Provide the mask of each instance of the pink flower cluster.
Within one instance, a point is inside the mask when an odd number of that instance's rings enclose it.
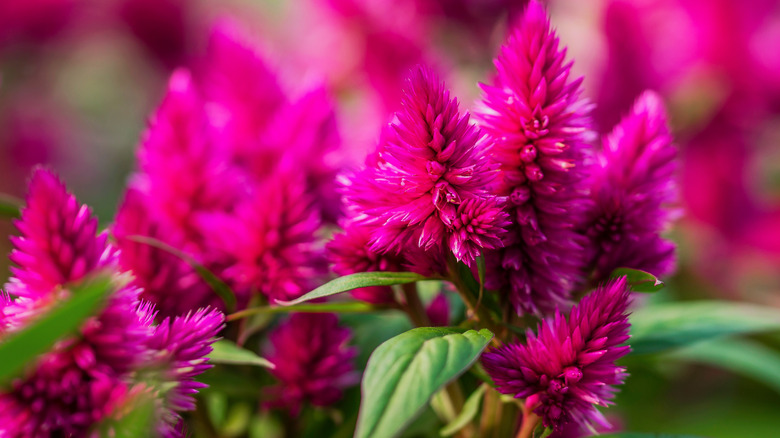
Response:
[[[131,405],[140,393],[160,394],[158,432],[164,436],[178,436],[179,412],[194,409],[193,395],[200,386],[193,379],[209,367],[204,358],[211,350],[211,344],[223,326],[223,315],[217,311],[202,309],[193,314],[167,319],[158,325],[154,325],[155,307],[138,300],[142,291],[136,287],[119,285],[111,295],[102,311],[83,325],[78,335],[62,340],[8,389],[0,392],[0,437],[24,437],[48,435],[85,436],[97,425],[121,416],[123,406]],[[97,233],[98,223],[86,206],[80,205],[53,173],[38,169],[32,177],[26,207],[16,225],[22,235],[12,238],[14,248],[10,257],[15,264],[0,307],[3,337],[16,332],[72,294],[72,286],[94,274],[102,273],[116,276],[115,283],[121,283],[122,272],[117,263],[118,249],[107,243],[107,233]],[[135,377],[142,371],[157,374],[160,383],[169,389],[147,387]]]
[[[291,100],[263,58],[230,23],[222,23],[214,28],[206,58],[194,73],[179,69],[172,75],[167,94],[151,120],[138,152],[139,168],[118,214],[114,234],[121,249],[120,264],[136,273],[137,283],[145,289],[143,297],[158,305],[161,315],[174,315],[205,305],[221,305],[205,283],[184,262],[140,241],[133,236],[151,237],[181,250],[221,277],[235,292],[242,307],[256,294],[270,301],[294,299],[310,289],[326,268],[315,233],[323,220],[333,220],[338,213],[333,197],[334,149],[340,144],[332,105],[323,89],[315,88]]]

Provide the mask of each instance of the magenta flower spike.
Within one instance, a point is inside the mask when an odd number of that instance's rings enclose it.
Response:
[[[500,246],[508,218],[488,191],[496,173],[486,155],[490,146],[478,129],[470,123],[468,114],[459,115],[457,100],[452,98],[442,82],[428,69],[418,68],[413,70],[407,82],[402,106],[389,130],[385,131],[377,156],[369,161],[370,166],[356,175],[346,188],[348,205],[357,223],[371,228],[372,249],[379,252],[398,252],[411,245],[428,250],[449,247],[457,259],[470,263],[480,250]]]
[[[210,236],[211,250],[224,261],[224,268],[219,274],[239,292],[244,291],[247,296],[252,289],[266,296],[271,302],[294,299],[314,288],[315,280],[325,272],[324,254],[318,243],[316,234],[320,224],[320,217],[311,197],[307,193],[303,178],[295,172],[278,170],[262,184],[255,187],[255,193],[236,205],[233,212],[203,216],[201,226]]]
[[[528,330],[525,344],[507,344],[483,354],[482,362],[486,370],[493,379],[499,392],[525,400],[526,407],[541,417],[545,426],[558,429],[569,422],[586,428],[590,423],[608,427],[608,423],[596,407],[610,405],[616,391],[615,385],[622,384],[627,374],[615,361],[628,353],[631,347],[622,344],[629,339],[628,305],[630,293],[624,277],[602,285],[575,306],[567,318],[560,311],[540,324],[536,334]]]
[[[668,228],[677,211],[669,205],[677,199],[675,176],[677,150],[673,145],[662,101],[654,92],[646,92],[639,97],[631,110],[604,140],[604,146],[594,173],[592,192],[594,203],[589,216],[589,226],[587,232],[592,242],[592,262],[595,268],[594,281],[599,282],[608,277],[614,268],[625,267],[647,271],[657,276],[669,274],[673,270],[675,245],[670,241],[662,238],[658,235]]]
[[[589,108],[579,97],[581,79],[569,79],[572,63],[565,60],[566,50],[561,46],[542,5],[532,0],[494,62],[498,71],[492,85],[483,85],[485,95],[481,117],[483,128],[495,142],[491,157],[501,165],[500,193],[508,197],[507,210],[514,223],[504,249],[489,254],[486,259],[489,264],[487,286],[504,292],[518,313],[548,314],[558,306],[567,306],[571,290],[579,280],[586,261],[580,256],[587,240],[577,231],[588,205],[586,178],[591,154]]]
[[[203,101],[187,71],[178,69],[171,77],[165,98],[151,119],[138,152],[138,158],[141,175],[135,182],[141,191],[149,194],[149,209],[164,222],[183,233],[187,250],[200,248],[202,237],[196,223],[199,213],[228,210],[242,192],[236,175],[228,168],[227,155],[216,148],[213,143],[214,134],[206,118]]]
[[[6,292],[13,296],[36,300],[46,298],[56,286],[78,281],[89,273],[109,265],[113,260],[113,253],[107,248],[107,233],[97,234],[97,221],[87,207],[79,204],[75,197],[68,193],[64,185],[53,172],[40,168],[35,170],[31,178],[26,207],[22,209],[21,218],[14,223],[22,235],[11,237],[14,248],[8,258],[18,266],[11,268],[12,277],[6,287]]]
[[[338,317],[334,314],[310,314],[296,313],[276,328],[270,335],[271,350],[267,357],[276,367],[269,372],[279,380],[279,384],[270,389],[274,399],[268,406],[286,409],[295,417],[305,401],[317,406],[329,406],[341,398],[345,388],[355,384],[359,381],[359,374],[355,371],[353,362],[357,352],[355,348],[346,346],[351,336],[350,328],[338,326]]]
[[[88,320],[81,328],[80,336],[61,341],[7,391],[0,393],[0,436],[39,436],[43,434],[84,435],[93,424],[105,418],[122,400],[129,387],[129,377],[132,370],[143,362],[146,353],[145,342],[150,332],[149,320],[138,312],[138,289],[124,286],[113,294],[100,314]],[[12,239],[15,247],[10,258],[18,265],[7,288],[11,297],[3,302],[4,323],[11,330],[19,329],[30,319],[44,312],[58,300],[69,296],[68,285],[98,271],[116,268],[114,253],[108,246],[105,233],[96,235],[98,223],[86,206],[80,205],[53,173],[39,168],[33,174],[25,208],[17,225],[22,235]]]
[[[176,230],[156,219],[154,213],[149,210],[149,196],[132,187],[127,190],[111,230],[119,251],[119,262],[122,269],[133,272],[134,284],[142,290],[140,298],[153,303],[158,314],[163,317],[171,317],[184,314],[192,310],[210,305],[217,307],[221,305],[221,300],[201,278],[199,274],[188,264],[176,256],[164,250],[135,239],[139,236],[149,237],[162,241],[176,248],[185,246],[184,236]]]
[[[156,328],[154,333],[149,339],[148,346],[152,351],[151,366],[162,369],[162,380],[176,385],[167,391],[164,397],[162,418],[163,422],[162,428],[166,436],[175,436],[175,427],[180,421],[179,413],[196,409],[194,396],[205,384],[195,381],[196,377],[212,367],[208,362],[207,356],[212,350],[212,344],[224,326],[224,315],[215,309],[200,309],[182,316],[164,319]]]

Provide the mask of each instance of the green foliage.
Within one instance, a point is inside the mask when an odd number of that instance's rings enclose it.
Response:
[[[42,354],[48,352],[57,341],[77,333],[79,329],[89,317],[96,314],[116,287],[108,275],[99,275],[88,279],[70,288],[72,297],[54,307],[43,315],[33,321],[20,331],[8,335],[0,346],[0,382],[0,386],[5,386],[12,380],[20,375]]]
[[[16,198],[9,195],[4,194],[0,194],[0,217],[10,218],[12,219],[20,217],[20,212],[24,202]]]
[[[339,301],[333,302],[306,304],[301,304],[290,306],[270,306],[254,307],[228,315],[227,320],[232,321],[260,314],[279,314],[296,312],[307,313],[329,313],[333,312],[340,313],[366,313],[383,309],[365,302],[357,301]]]
[[[470,423],[476,416],[479,410],[483,396],[488,388],[487,384],[483,384],[478,387],[468,398],[464,404],[460,413],[451,422],[441,429],[440,434],[442,436],[449,436],[453,435]]]
[[[703,342],[670,353],[666,358],[700,363],[724,369],[753,378],[780,393],[780,353],[766,347],[754,341],[743,339],[717,339]]]
[[[289,306],[298,304],[316,299],[334,295],[359,288],[373,286],[388,286],[411,283],[430,279],[419,274],[408,272],[362,272],[336,278],[306,294],[294,300],[280,303]]]
[[[425,407],[433,395],[468,369],[477,359],[493,337],[492,333],[484,329],[478,332],[471,330],[465,332],[451,328],[416,328],[390,339],[378,347],[369,360],[362,383],[362,399],[355,437],[397,437],[405,428]]]
[[[752,333],[780,329],[780,310],[748,304],[717,301],[695,301],[666,303],[650,306],[636,310],[630,317],[632,338],[629,342],[634,354],[652,353],[683,346],[722,336]]]
[[[652,274],[644,271],[626,268],[617,268],[611,273],[610,278],[616,278],[625,276],[631,291],[643,293],[654,293],[662,290],[665,286],[665,284]]]
[[[652,433],[640,433],[624,432],[622,433],[613,434],[605,435],[600,435],[600,438],[702,438],[697,436],[689,435],[660,434]]]
[[[209,355],[210,362],[218,364],[251,365],[269,368],[274,368],[274,365],[266,359],[257,355],[254,352],[241,348],[231,341],[227,340],[221,340],[213,343],[213,350]]]

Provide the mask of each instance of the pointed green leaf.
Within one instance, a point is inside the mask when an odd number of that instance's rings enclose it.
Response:
[[[228,315],[226,320],[231,321],[259,314],[274,314],[298,312],[305,313],[365,313],[372,312],[384,309],[384,307],[373,305],[369,303],[357,301],[337,301],[333,302],[306,304],[302,304],[291,306],[266,306],[250,308]]]
[[[629,341],[634,354],[650,353],[687,345],[712,338],[780,329],[780,310],[750,304],[720,301],[694,301],[666,303],[645,307],[634,311],[630,317],[632,337]]]
[[[127,239],[138,243],[145,244],[169,253],[177,257],[190,265],[221,299],[225,305],[228,312],[233,312],[236,308],[236,298],[234,293],[230,287],[221,280],[221,279],[191,256],[176,248],[166,243],[152,237],[139,235],[127,236]]]
[[[7,336],[0,344],[0,380],[0,386],[4,386],[17,377],[35,360],[42,354],[47,352],[58,341],[77,332],[87,318],[97,313],[102,306],[106,298],[115,288],[110,277],[105,275],[101,275],[86,280],[69,289],[72,293],[71,298],[57,305],[45,314],[34,320],[23,329]]]
[[[221,340],[213,343],[213,350],[208,356],[211,363],[222,364],[247,365],[252,365],[270,368],[274,368],[274,365],[266,359],[249,350],[240,347],[231,341],[225,340]]]
[[[24,202],[12,196],[4,194],[0,194],[0,217],[11,218],[16,218],[20,217],[21,208],[24,204]]]
[[[280,301],[277,303],[288,306],[295,305],[315,299],[330,296],[363,287],[376,286],[387,286],[410,283],[427,280],[433,280],[422,275],[410,272],[363,272],[340,277],[333,280],[294,300],[290,301]]]
[[[745,339],[717,339],[703,342],[673,352],[663,357],[673,359],[696,362],[724,369],[752,378],[765,384],[780,393],[780,353],[768,348],[757,342]]]
[[[654,293],[662,290],[665,286],[665,284],[652,274],[644,271],[626,268],[618,268],[611,272],[610,278],[626,277],[628,284],[632,292],[649,293]]]
[[[475,417],[479,409],[484,394],[488,387],[485,383],[478,387],[468,398],[464,404],[461,411],[454,420],[441,429],[440,434],[442,436],[450,436],[455,434],[471,422]]]
[[[471,330],[464,332],[454,328],[434,328],[426,327],[413,329],[387,341],[376,349],[369,360],[361,386],[362,398],[355,437],[360,438],[366,437],[379,438],[398,436],[422,411],[435,393],[464,372],[475,362],[493,337],[491,332],[485,329],[478,331]]]

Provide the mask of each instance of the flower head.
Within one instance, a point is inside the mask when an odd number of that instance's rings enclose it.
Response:
[[[298,413],[303,402],[307,401],[316,406],[327,406],[334,403],[340,399],[345,388],[359,382],[359,376],[354,369],[353,360],[357,353],[356,349],[346,346],[352,334],[349,329],[338,325],[338,317],[334,314],[309,314],[295,313],[270,334],[271,351],[267,357],[275,366],[270,372],[281,382],[271,390],[275,400],[269,405],[287,409],[294,415]]]
[[[96,422],[105,417],[121,400],[128,387],[130,373],[146,359],[145,341],[150,332],[150,320],[138,311],[138,289],[121,285],[110,296],[104,309],[81,326],[79,335],[59,342],[23,377],[13,382],[11,389],[0,393],[0,432],[16,436],[35,436],[45,432],[82,435]],[[97,222],[85,205],[81,206],[52,172],[38,169],[32,176],[28,197],[28,204],[17,224],[22,236],[13,239],[15,248],[11,257],[18,265],[7,288],[12,299],[3,299],[3,320],[11,330],[19,329],[31,319],[45,312],[60,299],[66,298],[73,293],[69,288],[72,284],[98,271],[115,269],[116,265],[104,233],[96,236]]]
[[[382,252],[390,251],[399,252],[410,244],[429,250],[449,246],[457,249],[456,256],[466,261],[473,252],[471,245],[492,248],[501,242],[501,237],[487,234],[476,240],[471,231],[463,232],[468,227],[462,219],[471,220],[470,215],[478,214],[479,230],[489,233],[501,228],[506,219],[498,209],[473,210],[475,203],[457,210],[463,203],[472,198],[484,199],[490,197],[488,189],[495,176],[495,170],[486,156],[489,146],[481,132],[470,122],[468,114],[460,116],[457,100],[451,98],[443,83],[429,70],[417,68],[410,74],[402,103],[403,108],[396,115],[396,120],[385,134],[376,158],[369,161],[371,165],[354,177],[347,187],[347,200],[357,223],[372,228],[372,249]]]
[[[492,158],[501,165],[500,193],[508,197],[507,209],[514,222],[505,248],[486,258],[490,261],[488,287],[503,290],[518,313],[549,313],[558,306],[567,305],[569,294],[581,275],[586,260],[580,256],[586,240],[577,230],[588,204],[586,179],[590,156],[588,108],[579,98],[581,79],[570,80],[571,63],[565,61],[565,48],[561,48],[544,9],[538,2],[532,1],[495,61],[497,73],[492,85],[484,85],[484,108],[481,115],[483,129],[495,140]]]
[[[14,223],[22,235],[10,237],[14,247],[9,257],[17,266],[11,268],[12,278],[5,289],[11,296],[40,299],[48,295],[58,286],[78,281],[89,273],[109,265],[114,258],[107,245],[107,235],[103,233],[96,237],[98,224],[88,207],[80,204],[53,172],[39,168],[34,171],[29,188],[26,207],[22,209],[21,218]]]
[[[134,282],[142,291],[141,298],[154,304],[158,313],[164,317],[180,315],[197,308],[209,305],[218,306],[222,303],[218,297],[191,266],[176,256],[164,250],[137,240],[138,236],[150,237],[167,243],[177,248],[184,246],[184,237],[174,229],[157,219],[152,211],[149,211],[149,196],[132,187],[127,191],[118,211],[112,230],[119,251],[119,261],[121,268],[133,272]]]
[[[595,405],[606,406],[614,396],[615,385],[622,384],[626,375],[623,368],[616,365],[615,361],[629,352],[630,347],[620,345],[629,339],[629,327],[627,311],[629,295],[625,277],[602,285],[576,305],[566,319],[560,311],[556,312],[553,318],[544,320],[539,326],[536,334],[528,330],[526,344],[508,344],[485,353],[482,358],[483,365],[495,382],[499,391],[525,400],[526,406],[542,418],[545,426],[559,429],[562,425],[571,422],[584,426],[592,422],[601,425],[607,425],[606,421]]]
[[[660,237],[659,233],[667,228],[676,211],[668,206],[676,197],[674,173],[677,151],[673,145],[661,99],[656,93],[646,92],[637,99],[632,109],[605,139],[603,151],[594,172],[592,192],[594,203],[589,215],[587,232],[591,240],[592,263],[596,266],[595,280],[599,281],[607,277],[613,269],[623,266],[647,271],[659,276],[671,272],[674,262],[674,244]]]
[[[176,384],[173,388],[167,391],[163,404],[165,411],[163,415],[164,422],[172,429],[180,418],[177,413],[195,409],[194,395],[201,388],[205,388],[205,384],[195,381],[195,377],[212,367],[207,361],[207,354],[212,351],[212,344],[224,325],[224,314],[213,309],[200,309],[182,316],[164,319],[156,328],[154,334],[149,338],[148,346],[152,351],[151,366],[162,368],[162,380]]]
[[[324,273],[325,267],[324,259],[316,233],[320,225],[319,215],[302,179],[297,173],[278,170],[265,183],[257,186],[254,194],[236,205],[234,212],[202,216],[202,229],[208,230],[213,251],[224,260],[220,275],[239,291],[257,290],[271,300],[292,300],[311,289],[316,278]]]
[[[400,256],[390,253],[382,254],[370,248],[370,236],[368,228],[359,225],[345,224],[345,231],[334,235],[333,239],[327,244],[328,258],[332,265],[332,269],[336,274],[345,275],[362,272],[372,272],[376,271],[395,272],[403,270],[404,259]],[[388,286],[373,286],[355,289],[350,293],[356,298],[367,302],[379,304],[390,303],[395,301],[393,290]]]

